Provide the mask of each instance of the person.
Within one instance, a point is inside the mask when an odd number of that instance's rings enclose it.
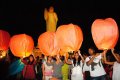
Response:
[[[68,75],[69,80],[71,80],[71,73],[72,65],[71,64],[67,64],[69,65],[69,70],[68,74],[69,76]],[[74,57],[73,55],[75,55],[70,53],[69,52],[68,61],[72,61]],[[72,58],[72,56],[73,56],[73,57]]]
[[[89,51],[90,56],[86,58],[86,63],[88,67],[89,65],[90,74],[91,80],[106,80],[106,73],[103,67],[102,62],[103,61],[101,61],[104,53],[106,53],[106,50],[104,51],[100,54],[101,53],[96,53],[94,49],[95,48],[90,47],[92,48],[89,48],[88,53]]]
[[[105,59],[103,63],[104,63],[103,65],[106,72],[106,76],[107,80],[112,80],[112,75],[113,71],[112,73],[113,69],[112,71],[113,67],[112,65],[105,64],[105,63]],[[107,61],[111,62],[110,61],[112,60],[112,56],[110,55],[107,56]],[[103,59],[104,59],[104,58],[103,57]]]
[[[69,73],[68,75],[69,70],[69,66],[65,61],[65,57],[63,56],[61,56],[61,59],[64,63],[62,67],[62,73],[63,79],[61,80],[68,80],[68,77]]]
[[[56,28],[58,19],[57,15],[54,11],[54,8],[51,6],[48,11],[45,7],[44,14],[44,18],[46,22],[46,31],[56,31]]]
[[[85,61],[84,62],[83,67],[84,79],[85,80],[90,80],[90,77],[89,66],[87,66],[86,61],[87,56],[88,58],[88,54],[84,53],[83,56]]]
[[[50,80],[52,77],[53,71],[52,58],[51,56],[47,56],[47,61],[44,61],[43,65],[42,66],[43,78],[43,80]]]
[[[105,64],[112,65],[113,65],[113,71],[112,80],[120,80],[120,74],[119,76],[120,70],[120,56],[119,52],[115,51],[117,50],[111,49],[111,51],[116,60],[115,62],[109,62],[106,58],[106,54],[104,54],[104,56]]]
[[[63,64],[64,64],[61,60],[59,54],[53,57],[55,61],[53,61],[53,78],[51,79],[55,79],[62,80],[62,70],[61,72],[62,68]]]
[[[73,61],[67,61],[67,59],[65,59],[66,63],[68,64],[72,64],[73,68],[72,69],[71,80],[83,80],[83,76],[82,69],[84,61],[84,59],[81,54],[80,51],[74,51],[74,56]]]
[[[42,61],[38,55],[36,58],[36,66],[35,67],[37,80],[42,80],[42,75],[43,77],[42,70]]]
[[[28,80],[35,80],[36,78],[35,70],[35,66],[36,62],[34,56],[32,55],[30,55],[26,61],[26,57],[25,59],[22,59],[22,61],[25,65],[25,66],[22,72],[23,76],[23,79]]]

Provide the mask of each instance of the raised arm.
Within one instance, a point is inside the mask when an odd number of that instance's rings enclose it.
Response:
[[[68,61],[67,57],[66,59],[66,54],[64,54],[65,60],[66,63],[71,65],[73,63],[70,61]]]
[[[113,62],[108,62],[106,57],[106,53],[105,52],[103,59],[104,57],[104,63],[109,65],[113,65],[115,63]]]
[[[57,15],[54,11],[54,17],[57,24],[58,19]]]
[[[103,58],[105,53],[106,54],[108,50],[107,49],[105,50],[101,53],[102,55]]]
[[[114,50],[115,49],[111,49],[111,51],[113,55],[117,61],[119,64],[120,62],[120,58],[115,55]]]
[[[87,63],[88,66],[92,64],[95,57],[94,55]]]
[[[44,14],[44,19],[47,20],[48,16],[48,12],[46,8],[45,7]]]
[[[78,54],[79,54],[81,58],[83,63],[84,63],[85,60],[84,59],[80,52],[80,51],[79,49]]]
[[[43,62],[42,66],[42,70],[43,76],[43,80],[45,79],[45,66]]]

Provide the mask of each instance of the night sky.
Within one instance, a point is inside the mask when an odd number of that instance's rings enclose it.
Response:
[[[41,33],[45,32],[46,29],[44,17],[44,9],[49,7],[52,6],[54,7],[59,19],[57,27],[63,24],[67,24],[71,23],[76,24],[80,26],[83,32],[84,38],[83,44],[81,49],[86,52],[90,46],[95,46],[92,39],[91,30],[91,26],[94,20],[98,18],[106,18],[110,17],[115,19],[118,25],[120,32],[120,7],[119,0],[97,0],[0,0],[0,29],[2,29],[8,31],[10,34],[12,36],[16,34],[25,33],[33,37],[33,38],[35,42],[35,46],[36,46],[38,37]],[[8,64],[7,64],[3,62],[1,63],[0,64],[0,77],[4,77],[3,78],[3,80],[5,80],[4,78],[7,78],[3,75],[7,75],[8,68]],[[119,38],[116,48],[120,50],[120,38]],[[1,80],[2,80],[2,78],[0,78]]]
[[[120,2],[117,2],[109,0],[2,0],[0,3],[2,3],[0,6],[1,6],[0,13],[0,29],[2,29],[8,31],[11,35],[12,36],[16,34],[25,33],[33,37],[34,41],[35,41],[35,45],[37,44],[37,40],[39,35],[44,32],[45,32],[45,21],[43,16],[44,12],[44,8],[52,6],[54,7],[59,19],[58,24],[58,26],[63,24],[67,24],[71,23],[79,25],[82,29],[84,36],[84,41],[82,47],[84,50],[93,45],[94,45],[91,34],[91,25],[94,20],[98,18],[106,18],[111,17],[115,19],[119,27],[120,25],[120,14],[119,12],[120,8],[119,4],[116,4]],[[116,47],[117,48],[119,48],[120,42],[120,38]]]

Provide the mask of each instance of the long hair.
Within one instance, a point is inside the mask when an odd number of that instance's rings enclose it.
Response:
[[[80,63],[81,59],[79,55],[78,60],[78,62],[74,56],[73,61],[74,66],[78,65],[77,66],[79,65],[80,67]],[[78,54],[78,52],[73,53],[76,54]]]
[[[31,56],[30,54],[29,58],[32,57],[33,57],[33,61],[32,62],[29,60],[28,59],[28,64],[31,65],[33,64],[35,60],[32,54]]]

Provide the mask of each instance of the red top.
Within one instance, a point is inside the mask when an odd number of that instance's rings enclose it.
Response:
[[[33,64],[27,64],[27,61],[25,60],[21,61],[25,64],[25,66],[22,72],[24,78],[27,79],[35,79],[36,78],[35,73],[35,66],[36,62],[34,60]]]

